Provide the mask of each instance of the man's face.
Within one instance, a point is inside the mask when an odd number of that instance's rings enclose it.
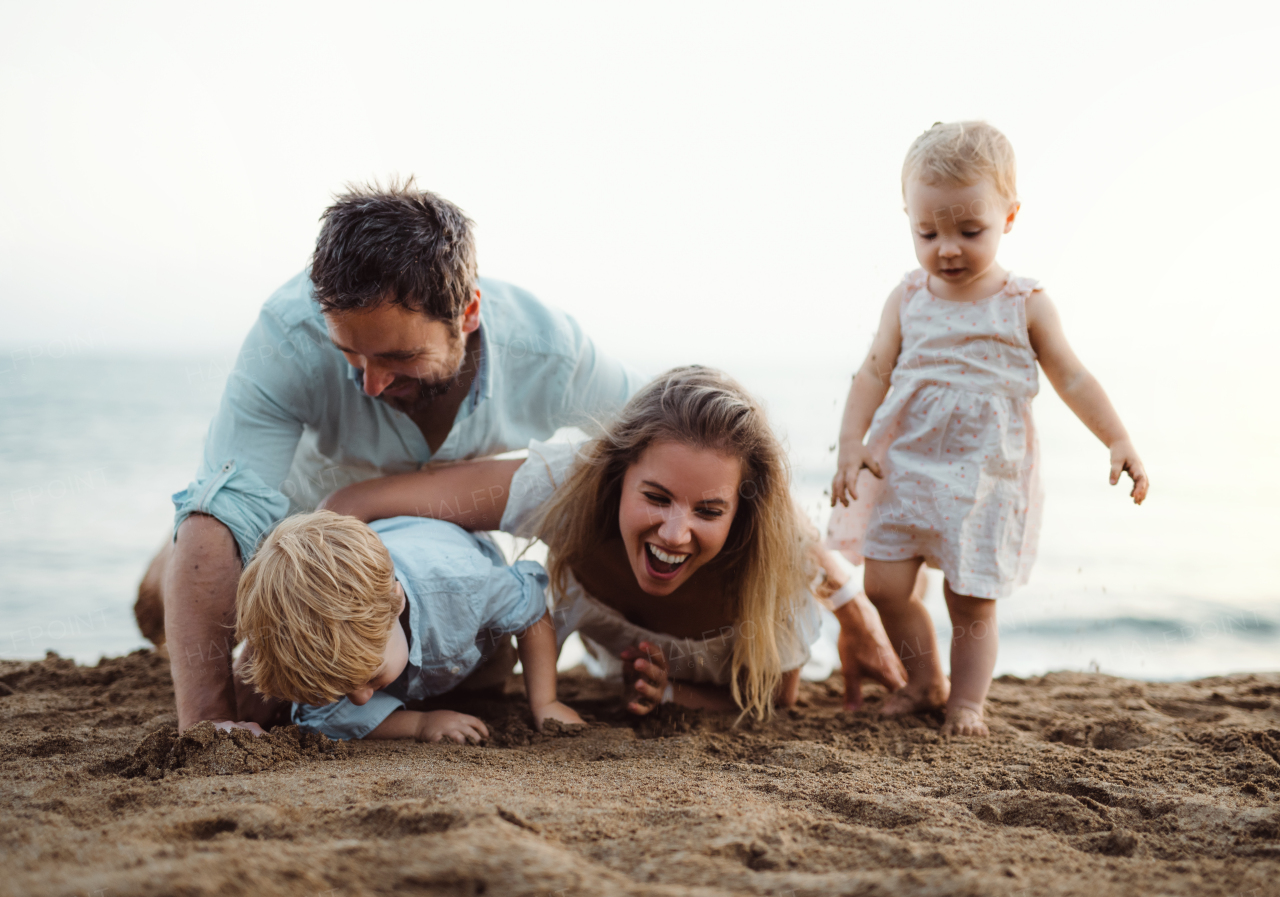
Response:
[[[479,324],[479,291],[459,322],[440,321],[389,302],[371,309],[347,312],[327,312],[325,318],[331,340],[350,364],[363,372],[364,390],[369,396],[379,398],[398,410],[410,414],[428,405],[457,381],[462,369],[467,337]]]

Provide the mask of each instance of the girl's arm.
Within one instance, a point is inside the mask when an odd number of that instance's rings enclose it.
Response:
[[[1143,465],[1119,417],[1100,384],[1078,359],[1067,341],[1055,306],[1044,291],[1036,290],[1031,293],[1026,302],[1029,337],[1041,367],[1059,396],[1093,434],[1109,448],[1111,456],[1110,482],[1113,486],[1118,482],[1122,471],[1127,471],[1134,484],[1130,494],[1136,504],[1141,504],[1149,491],[1149,481]]]
[[[471,530],[495,530],[499,528],[515,471],[524,463],[522,459],[486,459],[431,466],[416,472],[375,478],[338,489],[325,498],[319,507],[367,521],[398,516],[420,516],[450,521]]]
[[[546,719],[557,719],[560,723],[582,725],[583,721],[575,711],[556,699],[557,675],[556,667],[557,653],[556,634],[549,613],[528,629],[517,635],[517,642],[528,699],[539,732]]]
[[[404,739],[409,738],[427,742],[438,742],[446,738],[460,744],[477,743],[489,737],[488,729],[480,719],[453,711],[439,711],[423,712],[399,710],[392,713],[365,737],[371,739]]]
[[[856,481],[861,469],[865,467],[878,479],[881,475],[880,467],[863,442],[876,410],[883,401],[890,387],[890,377],[901,349],[901,336],[899,312],[904,290],[900,284],[891,293],[883,309],[880,324],[867,357],[853,379],[843,415],[838,445],[837,471],[832,486],[832,507],[838,501],[847,506],[850,498],[857,500]]]

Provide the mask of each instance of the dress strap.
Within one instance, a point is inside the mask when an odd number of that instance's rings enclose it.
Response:
[[[1016,277],[1011,273],[1005,283],[1003,291],[1006,295],[1027,297],[1031,293],[1040,288],[1040,284],[1036,279],[1029,277]]]
[[[910,294],[927,287],[928,274],[922,267],[909,272],[904,277],[903,282]]]

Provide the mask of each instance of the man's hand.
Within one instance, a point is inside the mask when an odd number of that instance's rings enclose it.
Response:
[[[561,723],[569,725],[586,725],[580,716],[571,708],[559,701],[554,701],[543,706],[531,708],[535,719],[537,729],[541,731],[546,720],[553,719]]]
[[[476,744],[489,737],[488,729],[482,721],[472,716],[452,711],[442,711],[423,712],[416,737],[420,741],[436,743],[447,738],[459,744],[471,743]]]
[[[621,655],[623,663],[623,676],[628,698],[627,709],[638,716],[648,714],[660,704],[668,682],[667,663],[660,647],[643,640],[636,646],[625,648]]]
[[[259,724],[254,722],[223,720],[211,720],[216,730],[229,731],[236,728],[246,729],[251,732],[256,736],[262,736],[266,734]]]
[[[837,463],[837,471],[832,484],[831,504],[833,508],[838,501],[847,507],[850,503],[850,499],[857,501],[856,482],[860,471],[865,468],[877,478],[882,478],[882,470],[867,446],[860,442],[846,450],[842,448]]]
[[[864,593],[860,593],[834,612],[841,625],[837,646],[845,682],[845,709],[856,711],[861,707],[863,701],[861,685],[864,676],[882,684],[890,691],[895,691],[907,685],[906,670],[891,644],[876,610]]]
[[[1112,444],[1110,451],[1111,468],[1110,473],[1110,482],[1113,486],[1118,483],[1122,472],[1128,472],[1134,484],[1130,494],[1136,504],[1140,505],[1145,498],[1149,488],[1149,481],[1143,465],[1130,439],[1121,439]]]

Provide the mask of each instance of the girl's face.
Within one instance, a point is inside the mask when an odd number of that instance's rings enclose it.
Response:
[[[906,207],[918,261],[927,272],[950,288],[949,292],[960,293],[967,287],[977,284],[988,274],[1004,274],[996,265],[996,254],[1002,235],[1010,231],[1020,205],[1000,195],[991,182],[985,179],[966,187],[927,184],[917,178],[910,178],[906,188]]]
[[[624,476],[618,522],[627,554],[639,587],[650,596],[669,595],[722,550],[737,510],[743,468],[738,458],[712,450],[693,448],[681,443],[662,440],[650,445]]]

